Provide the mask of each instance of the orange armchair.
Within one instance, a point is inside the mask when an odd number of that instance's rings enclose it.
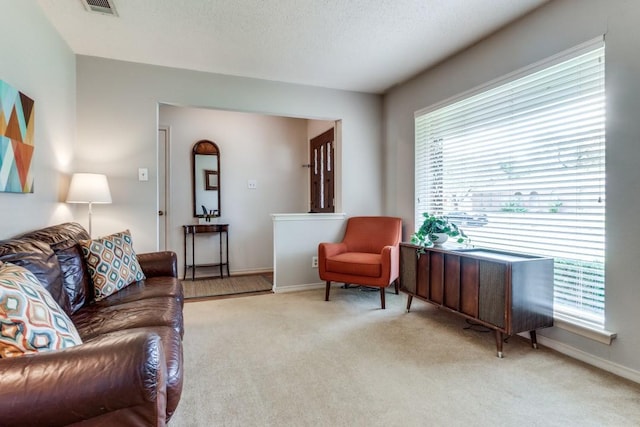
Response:
[[[341,243],[320,243],[318,249],[319,277],[326,282],[325,301],[329,300],[331,282],[339,282],[380,288],[381,308],[385,310],[385,290],[391,283],[395,283],[395,293],[398,294],[399,259],[399,244],[401,240],[401,217],[353,217],[348,219],[345,234]]]

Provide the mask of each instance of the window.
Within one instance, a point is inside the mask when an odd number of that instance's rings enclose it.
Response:
[[[556,316],[597,328],[604,328],[605,153],[604,41],[600,40],[579,47],[508,81],[458,101],[417,112],[415,118],[415,156],[416,226],[420,226],[423,212],[450,216],[470,238],[472,245],[555,257],[554,308]]]

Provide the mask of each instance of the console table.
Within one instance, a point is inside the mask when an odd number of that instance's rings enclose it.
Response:
[[[480,248],[452,250],[437,248],[422,248],[413,244],[400,243],[400,289],[408,294],[407,313],[414,297],[460,315],[473,322],[494,330],[498,357],[503,357],[503,338],[517,333],[529,331],[533,348],[537,348],[536,329],[553,326],[553,258],[542,257]]]
[[[188,269],[191,269],[191,280],[195,280],[195,270],[199,267],[220,267],[220,278],[224,278],[223,267],[226,267],[227,276],[230,276],[229,270],[228,253],[228,224],[193,224],[191,225],[183,225],[184,239],[184,271],[183,280],[186,279]],[[199,264],[195,264],[195,240],[197,235],[204,234],[217,234],[219,235],[219,263]],[[187,240],[191,235],[191,264],[187,263]],[[223,256],[223,245],[225,248],[224,259]],[[224,236],[224,246],[223,243],[223,234]]]

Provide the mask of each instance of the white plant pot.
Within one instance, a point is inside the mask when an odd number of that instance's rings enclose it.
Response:
[[[431,243],[432,242],[435,246],[439,246],[441,245],[447,241],[449,236],[447,234],[443,233],[436,233],[430,236]]]

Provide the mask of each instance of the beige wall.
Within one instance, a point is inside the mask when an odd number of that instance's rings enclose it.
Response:
[[[78,146],[75,159],[89,171],[107,173],[112,187],[113,204],[99,206],[101,212],[94,214],[94,234],[103,234],[125,228],[131,228],[138,251],[154,250],[157,246],[157,180],[156,147],[159,103],[173,105],[208,108],[323,120],[342,120],[342,157],[344,164],[358,163],[358,169],[345,169],[342,177],[341,196],[345,211],[351,215],[364,214],[378,214],[382,212],[381,201],[361,191],[363,183],[379,188],[382,181],[381,166],[381,96],[374,95],[271,82],[116,61],[80,55],[77,59]],[[142,183],[137,180],[138,167],[148,167],[150,180]],[[233,163],[227,162],[225,168],[234,167]],[[270,226],[260,233],[272,232]]]
[[[640,211],[640,195],[637,190],[640,174],[637,164],[640,157],[640,59],[638,52],[640,28],[636,21],[640,15],[640,2],[619,0],[555,0],[462,53],[389,92],[384,99],[384,149],[387,173],[385,177],[386,194],[384,211],[404,217],[406,238],[413,228],[413,160],[414,142],[413,115],[415,111],[457,95],[596,37],[606,34],[607,140],[607,195],[606,328],[619,334],[610,347],[557,328],[542,330],[540,334],[552,340],[558,348],[624,375],[640,380],[640,332],[637,313],[640,302],[638,287],[640,275],[640,247],[632,242],[640,229],[635,213]]]
[[[307,211],[308,169],[300,167],[306,161],[308,149],[307,128],[311,120],[208,109],[178,107],[161,105],[159,116],[160,124],[169,126],[171,138],[170,147],[170,205],[167,210],[170,232],[169,249],[177,252],[181,259],[183,252],[183,237],[181,225],[195,223],[192,210],[191,177],[191,154],[193,145],[197,140],[206,139],[214,141],[220,149],[221,197],[221,220],[230,225],[230,267],[232,273],[271,270],[273,253],[272,213],[303,213]],[[211,246],[217,244],[217,237],[199,236],[196,261],[203,263],[212,261]],[[248,189],[247,183],[249,179],[257,181],[257,189]]]
[[[69,179],[68,174],[72,171],[73,151],[75,140],[75,57],[46,19],[38,5],[30,1],[2,2],[0,14],[0,38],[2,42],[0,65],[0,79],[35,100],[35,149],[31,167],[34,175],[34,190],[33,194],[0,193],[0,239],[25,231],[70,220],[72,216],[70,206],[64,203]]]

